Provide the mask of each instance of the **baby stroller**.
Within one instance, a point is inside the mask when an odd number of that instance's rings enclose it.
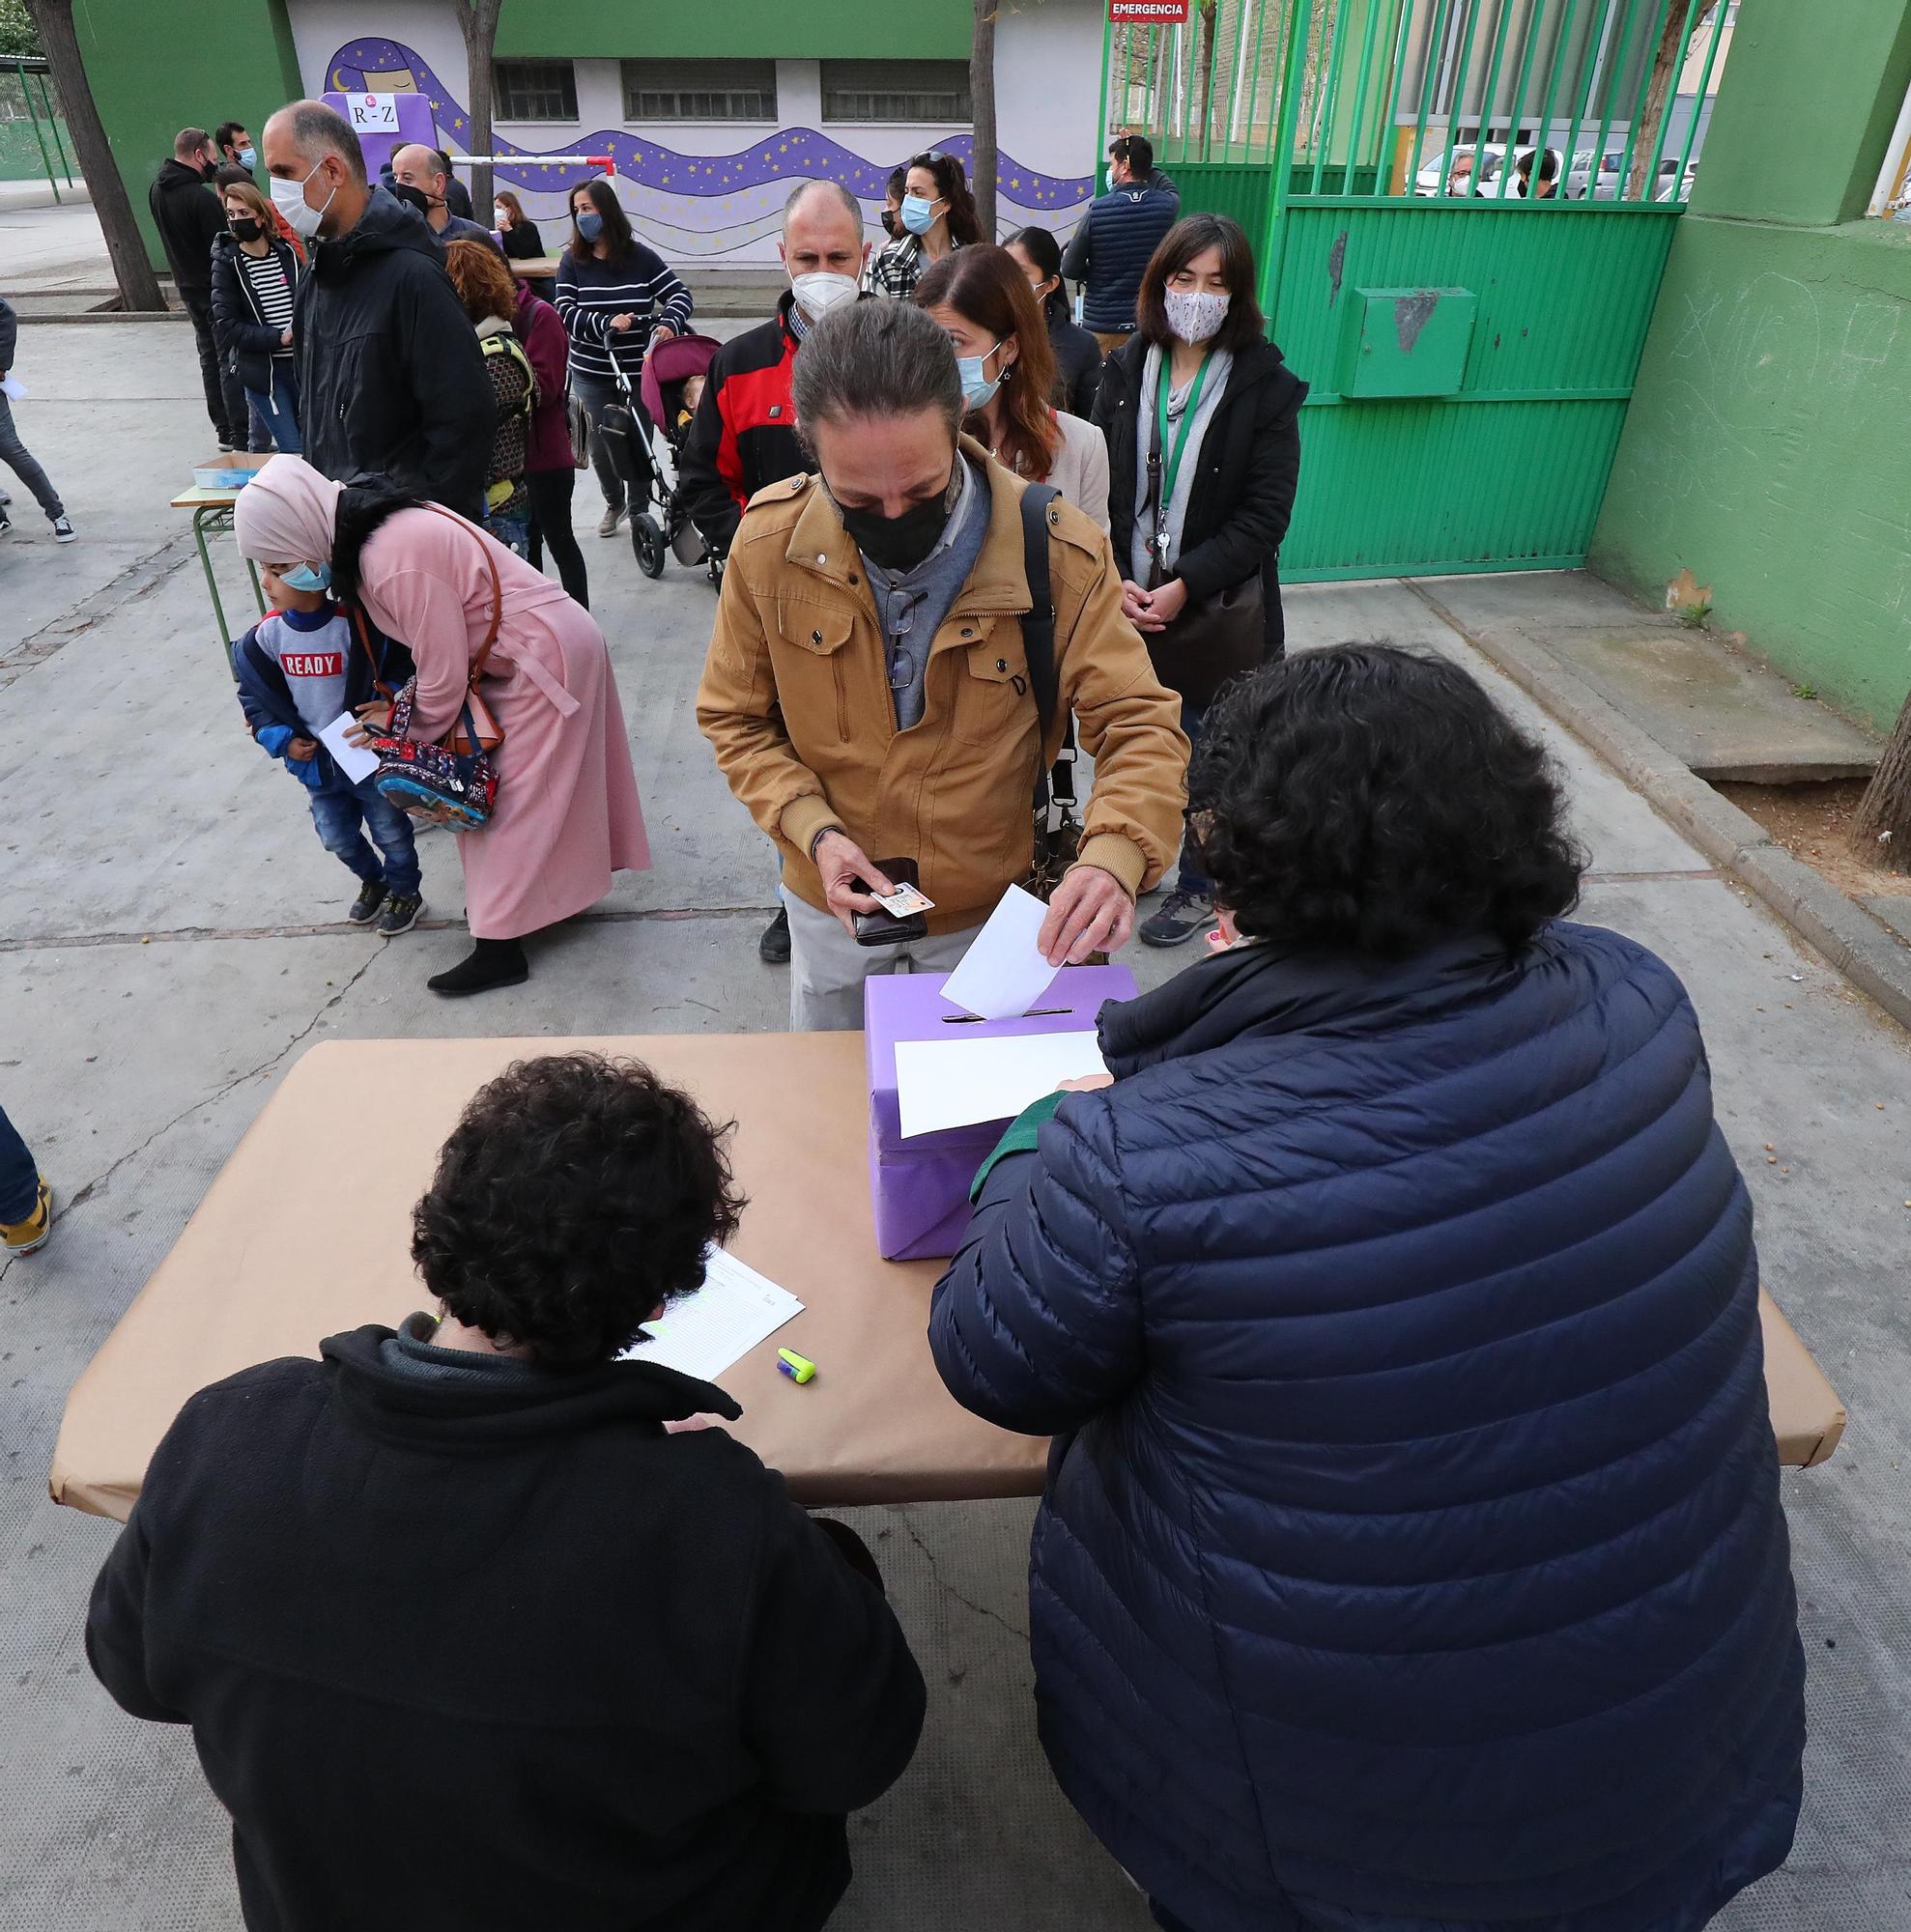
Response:
[[[625,486],[633,548],[640,568],[650,579],[663,576],[667,548],[687,567],[708,561],[715,582],[721,562],[706,558],[705,545],[686,512],[674,474],[668,483],[657,463],[649,432],[652,425],[662,428],[676,469],[689,425],[679,423],[684,386],[692,377],[704,375],[720,344],[713,338],[690,334],[653,345],[643,358],[640,393],[635,395],[613,344],[609,351],[624,404],[604,410],[599,429]]]

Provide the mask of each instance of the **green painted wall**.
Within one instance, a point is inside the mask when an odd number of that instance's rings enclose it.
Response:
[[[82,0],[74,11],[81,49],[98,108],[156,268],[166,266],[147,212],[147,191],[181,127],[194,124],[210,130],[228,118],[242,121],[256,137],[269,114],[303,92],[283,0],[226,0],[190,26],[191,15],[154,0]]]
[[[897,57],[967,60],[971,43],[974,12],[968,0],[913,0],[901,11],[887,14],[865,0],[722,0],[715,11],[678,0],[509,0],[501,14],[498,43],[499,55],[686,58],[734,56],[791,59]],[[713,23],[721,28],[721,45],[712,40]]]
[[[1817,10],[1785,0],[1744,0],[1693,202],[1678,227],[1587,562],[1603,575],[1655,600],[1682,566],[1712,590],[1715,627],[1746,632],[1755,649],[1835,703],[1888,726],[1911,686],[1911,482],[1904,450],[1911,417],[1911,224],[1849,218],[1868,202],[1911,71],[1911,0],[1840,0],[1836,34]]]

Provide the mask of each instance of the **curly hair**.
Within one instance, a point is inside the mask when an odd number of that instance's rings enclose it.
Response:
[[[1380,643],[1343,643],[1270,664],[1226,689],[1207,716],[1189,776],[1191,836],[1215,892],[1242,933],[1293,946],[1405,958],[1453,936],[1487,932],[1517,952],[1545,923],[1575,906],[1585,859],[1563,830],[1560,785],[1545,749],[1519,729],[1469,674],[1444,660]]]
[[[733,1236],[746,1202],[734,1189],[725,1141],[732,1128],[714,1126],[688,1096],[638,1063],[577,1053],[517,1062],[476,1093],[443,1148],[432,1185],[414,1208],[412,1256],[426,1285],[461,1322],[525,1347],[539,1367],[579,1371],[608,1362],[629,1346],[657,1308],[702,1286],[705,1249]]]

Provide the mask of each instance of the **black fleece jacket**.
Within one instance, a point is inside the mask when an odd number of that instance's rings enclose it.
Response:
[[[294,319],[304,459],[328,476],[346,483],[380,478],[477,520],[482,518],[484,483],[492,447],[496,404],[478,340],[448,279],[440,243],[427,225],[382,187],[375,187],[359,222],[345,236],[314,244],[310,270],[299,286]]]
[[[248,1370],[193,1397],[156,1452],[142,1493],[96,1585],[86,1634],[93,1668],[124,1709],[150,1720],[189,1722],[209,1782],[234,1817],[234,1851],[245,1924],[261,1932],[814,1932],[849,1878],[844,1813],[872,1802],[907,1766],[924,1717],[925,1688],[893,1612],[753,1454],[720,1429],[669,1435],[664,1420],[736,1406],[717,1388],[638,1360],[573,1374],[424,1380],[383,1356],[391,1329],[370,1326],[324,1342],[321,1360],[280,1360]]]

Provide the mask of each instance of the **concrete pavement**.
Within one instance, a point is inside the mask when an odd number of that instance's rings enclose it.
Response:
[[[70,1207],[47,1251],[0,1267],[0,1932],[121,1932],[238,1925],[223,1828],[184,1735],[124,1719],[89,1677],[79,1642],[86,1594],[114,1528],[47,1503],[44,1476],[65,1392],[178,1232],[286,1066],[317,1037],[763,1030],[782,1025],[786,981],[754,956],[766,903],[767,851],[716,776],[689,711],[712,609],[707,584],[672,564],[659,584],[639,578],[626,542],[584,537],[596,611],[610,638],[657,859],[652,873],[623,879],[598,912],[539,946],[529,984],[471,1003],[439,1003],[421,982],[464,950],[462,929],[425,929],[385,946],[341,923],[353,882],[317,845],[297,789],[243,735],[184,521],[164,504],[210,445],[188,327],[167,322],[113,327],[31,326],[21,331],[19,429],[65,493],[83,541],[59,550],[14,485],[15,536],[0,545],[0,1094]],[[1583,916],[1638,934],[1686,977],[1707,1031],[1723,1121],[1755,1195],[1766,1280],[1848,1402],[1852,1427],[1831,1464],[1785,1477],[1810,1665],[1812,1728],[1806,1817],[1792,1863],[1718,1921],[1732,1932],[1868,1932],[1911,1924],[1911,1805],[1902,1744],[1911,1711],[1911,1510],[1901,1467],[1911,1447],[1911,1324],[1901,1293],[1911,1192],[1911,1056],[1906,1039],[1403,585],[1377,583],[1291,590],[1290,632],[1298,645],[1381,636],[1450,654],[1554,746],[1594,864]],[[901,1785],[853,1825],[859,1878],[836,1923],[853,1932],[984,1925],[1009,1932],[1143,1927],[1145,1911],[1054,1790],[1034,1742],[1022,1575],[1028,1505],[851,1512],[878,1551],[932,1690],[926,1745]],[[426,844],[426,895],[434,916],[460,913],[456,854],[436,839]],[[1184,961],[1136,951],[1132,964],[1152,985]],[[577,523],[595,526],[593,484],[582,475]],[[1440,593],[1458,611],[1481,581],[1452,580]],[[228,546],[229,611],[246,595]]]

